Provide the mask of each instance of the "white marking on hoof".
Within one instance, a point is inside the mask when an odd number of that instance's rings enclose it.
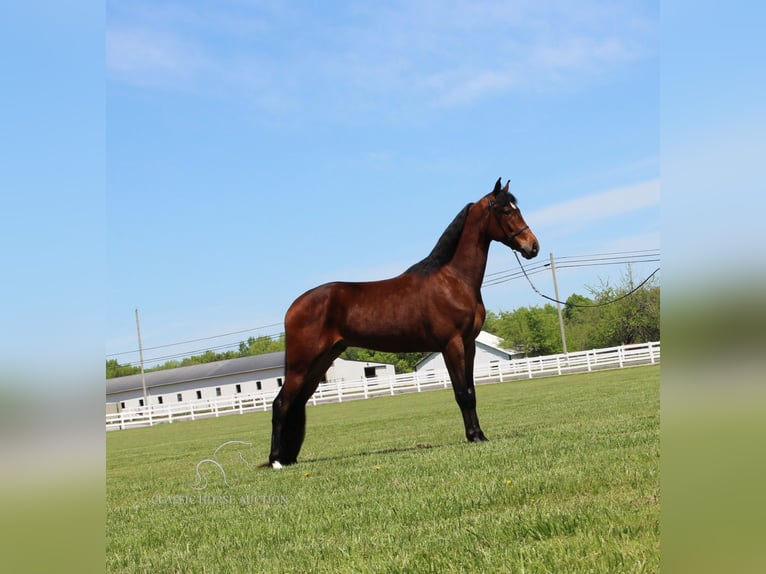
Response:
[[[274,461],[271,466],[272,466],[273,469],[278,470],[283,468],[282,464],[278,461]]]

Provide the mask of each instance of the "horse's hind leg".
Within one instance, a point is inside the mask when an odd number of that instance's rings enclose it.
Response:
[[[286,382],[282,389],[273,402],[272,411],[272,436],[271,451],[269,457],[269,464],[276,468],[282,465],[286,465],[295,463],[305,435],[305,402],[301,402],[291,388],[295,387],[299,393],[302,382],[286,377]]]
[[[274,468],[296,463],[305,435],[306,415],[305,408],[307,402],[315,390],[321,378],[337,356],[341,353],[345,346],[339,343],[319,354],[311,363],[301,361],[287,366],[284,385],[273,403],[272,418],[272,439],[269,463]]]

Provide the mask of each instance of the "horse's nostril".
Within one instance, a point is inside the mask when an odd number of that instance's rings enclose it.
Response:
[[[532,250],[534,254],[537,254],[539,250],[539,245],[537,241],[534,241],[532,246]]]

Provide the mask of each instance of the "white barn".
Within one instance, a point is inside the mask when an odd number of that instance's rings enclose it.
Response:
[[[276,352],[145,373],[147,396],[150,405],[165,405],[221,397],[278,391],[284,381],[284,351]],[[112,412],[127,409],[135,409],[145,406],[141,374],[106,379],[106,397],[107,409]],[[337,359],[327,371],[326,382],[335,382],[395,375],[394,365]]]
[[[523,356],[523,353],[510,349],[503,349],[500,347],[502,340],[498,337],[482,330],[476,340],[476,353],[474,363],[474,370],[490,369],[493,364],[498,366],[501,360],[505,361]],[[418,373],[426,375],[429,373],[435,374],[439,372],[446,371],[446,365],[442,353],[432,353],[420,361],[415,368]]]

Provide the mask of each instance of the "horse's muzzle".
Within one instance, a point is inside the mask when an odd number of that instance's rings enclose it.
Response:
[[[537,256],[539,252],[539,243],[535,239],[529,248],[522,247],[519,251],[525,259],[531,259]]]

